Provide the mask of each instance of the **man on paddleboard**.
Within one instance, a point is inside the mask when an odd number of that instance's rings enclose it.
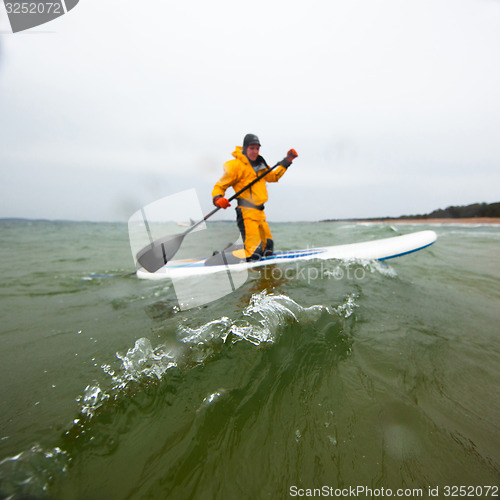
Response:
[[[243,190],[236,199],[238,206],[236,207],[237,223],[241,233],[244,244],[244,249],[231,252],[235,257],[249,261],[259,260],[264,256],[270,256],[273,252],[273,241],[271,232],[267,223],[263,205],[268,199],[266,182],[277,182],[284,174],[297,154],[294,150],[290,150],[284,159],[271,169],[264,159],[260,154],[261,145],[258,137],[253,134],[247,134],[244,138],[243,147],[237,146],[232,154],[234,158],[224,164],[224,174],[215,185],[212,194],[214,206],[226,209],[231,206],[228,199],[224,197],[227,189],[232,186],[235,192]],[[264,176],[245,190],[246,186],[264,173]]]

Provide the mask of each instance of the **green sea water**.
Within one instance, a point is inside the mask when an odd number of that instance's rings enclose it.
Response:
[[[281,223],[271,225],[277,249],[293,249],[377,239],[429,228],[437,231],[439,241],[425,250],[386,262],[309,261],[300,263],[296,273],[275,273],[272,268],[251,271],[245,284],[226,297],[193,309],[180,311],[171,281],[152,282],[136,279],[126,224],[31,221],[0,221],[0,377],[0,498],[100,500],[105,499],[280,499],[359,488],[357,498],[375,498],[388,491],[430,498],[430,489],[444,499],[448,487],[464,486],[494,498],[500,479],[500,226],[315,223]]]

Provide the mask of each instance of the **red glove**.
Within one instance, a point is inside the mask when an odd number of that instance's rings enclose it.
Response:
[[[293,149],[290,149],[287,154],[287,155],[286,159],[291,162],[296,158],[298,157],[298,153]]]
[[[214,205],[215,205],[221,208],[225,209],[231,206],[227,198],[220,196],[215,197],[213,201]]]
[[[288,152],[286,157],[280,162],[283,167],[288,168],[291,164],[294,159],[299,156],[298,155],[297,153],[294,149],[290,149]]]

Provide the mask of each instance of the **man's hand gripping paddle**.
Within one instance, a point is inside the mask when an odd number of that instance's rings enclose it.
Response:
[[[167,236],[153,241],[137,253],[136,258],[138,263],[149,272],[155,272],[169,262],[179,249],[186,235],[221,209],[221,206],[218,206],[199,221],[191,226],[183,233],[173,236]],[[251,182],[228,199],[229,202],[236,198],[277,167],[282,165],[287,168],[298,155],[294,149],[288,151],[286,158],[281,161],[258,176]]]

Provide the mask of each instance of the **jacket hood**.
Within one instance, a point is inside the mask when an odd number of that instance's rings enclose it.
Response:
[[[243,153],[243,148],[240,146],[236,146],[235,150],[232,154],[233,157],[237,159],[246,163],[249,163],[249,161],[247,157]]]

